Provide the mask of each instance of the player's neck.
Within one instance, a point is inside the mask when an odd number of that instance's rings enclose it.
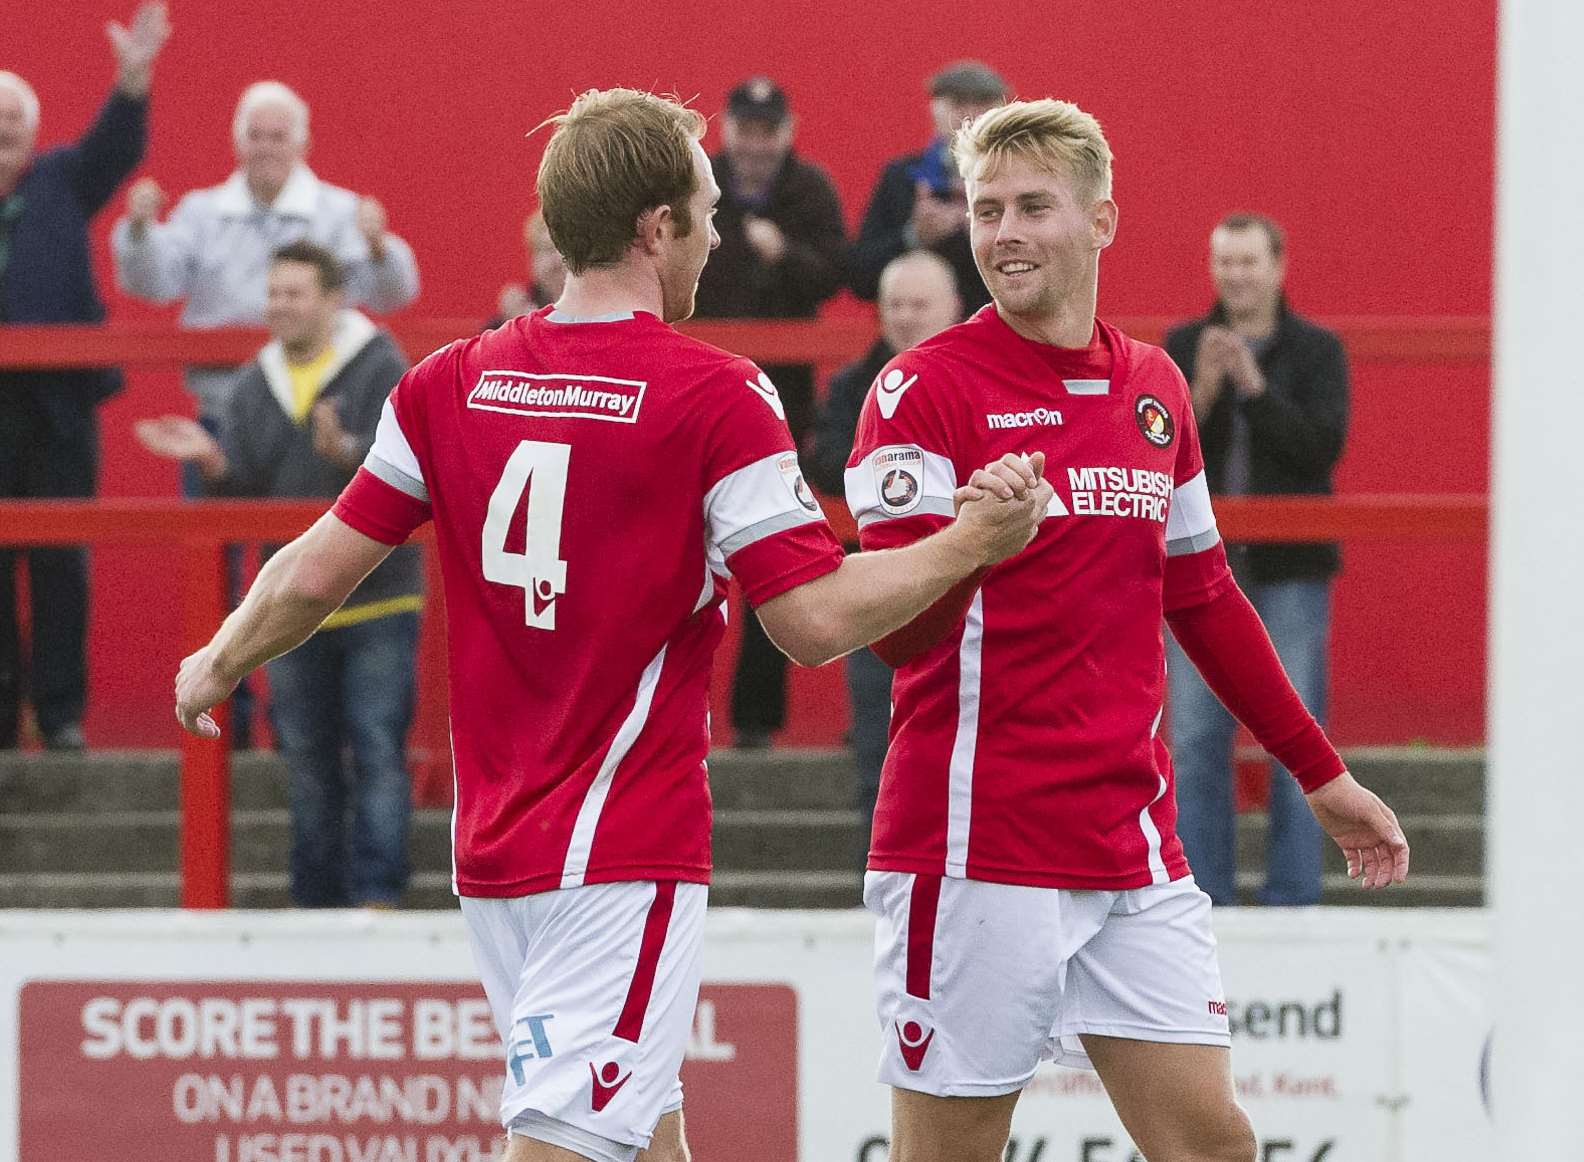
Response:
[[[1056,311],[1033,315],[1013,315],[997,302],[996,309],[1002,320],[1018,334],[1032,341],[1057,347],[1073,349],[1088,347],[1093,337],[1095,326],[1095,300],[1091,295],[1083,302],[1072,301],[1062,304]]]
[[[618,265],[591,269],[580,274],[568,274],[563,290],[556,303],[558,310],[574,318],[594,318],[616,314],[642,311],[663,318],[664,297],[658,276],[653,270],[625,262]]]

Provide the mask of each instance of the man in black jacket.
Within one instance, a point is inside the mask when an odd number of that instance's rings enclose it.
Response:
[[[841,287],[846,239],[841,210],[834,187],[823,169],[794,155],[795,122],[783,91],[768,77],[752,77],[729,93],[722,125],[724,150],[711,160],[722,193],[714,223],[721,241],[700,276],[694,312],[698,318],[809,318]],[[756,618],[746,618],[733,684],[732,721],[739,745],[764,746],[784,721],[786,660],[765,635]],[[813,419],[814,380],[811,365],[765,366],[778,389],[794,441],[801,443]]]
[[[862,358],[841,368],[832,378],[816,423],[814,438],[803,465],[807,479],[822,492],[843,497],[846,462],[850,456],[860,412],[874,380],[894,355],[918,344],[961,320],[962,304],[951,267],[942,257],[928,250],[914,250],[890,261],[880,277],[878,302],[882,334]],[[845,664],[852,719],[850,740],[859,775],[859,805],[864,841],[858,855],[861,867],[867,858],[868,829],[872,820],[887,743],[890,714],[891,669],[869,649],[864,647],[846,656]],[[846,551],[857,552],[857,546],[849,544]]]
[[[880,274],[891,260],[910,250],[922,248],[934,251],[951,264],[966,310],[971,313],[988,302],[990,296],[977,269],[969,246],[967,212],[963,183],[950,154],[950,138],[962,124],[1006,100],[1007,88],[1001,77],[984,63],[970,60],[952,63],[933,76],[928,83],[934,138],[924,150],[895,159],[884,168],[869,201],[850,259],[852,288],[859,297],[872,300],[878,296]]]
[[[1233,214],[1218,224],[1211,236],[1211,272],[1219,298],[1209,315],[1171,330],[1164,345],[1190,382],[1210,492],[1223,495],[1331,494],[1333,469],[1343,449],[1348,411],[1348,371],[1339,336],[1291,312],[1284,299],[1285,238],[1277,223],[1259,214]],[[1235,822],[1232,769],[1233,721],[1174,642],[1169,657],[1172,742],[1179,798],[1178,832],[1199,885],[1219,904],[1235,903]],[[1281,660],[1308,709],[1323,723],[1325,717],[1331,577],[1340,569],[1336,544],[1260,544],[1228,547],[1234,569],[1264,621]],[[1295,782],[1273,763],[1270,791],[1266,881],[1257,898],[1270,905],[1312,904],[1320,900],[1322,835]]]
[[[33,89],[15,73],[0,72],[0,323],[96,323],[106,316],[94,284],[88,232],[90,222],[139,163],[145,146],[148,97],[154,63],[170,32],[163,3],[146,3],[128,26],[108,25],[117,64],[116,85],[92,125],[76,143],[33,155],[40,113]],[[51,749],[80,749],[84,744],[81,722],[86,703],[87,556],[79,547],[33,549],[27,552],[32,600],[32,663],[25,683],[16,610],[13,551],[0,549],[0,749],[17,746],[21,692],[28,684],[43,743]],[[61,370],[0,371],[0,498],[87,498],[96,493],[98,457],[97,405],[122,387],[120,372],[109,369]]]

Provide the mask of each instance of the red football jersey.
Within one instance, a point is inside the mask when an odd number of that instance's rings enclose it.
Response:
[[[891,360],[866,399],[845,487],[864,548],[889,548],[921,538],[952,518],[952,491],[975,470],[1007,453],[1043,452],[1054,495],[1039,534],[1025,551],[987,572],[960,624],[897,670],[891,731],[874,826],[870,868],[1062,888],[1117,889],[1167,882],[1189,872],[1177,837],[1171,765],[1159,733],[1164,698],[1163,583],[1168,557],[1205,556],[1174,564],[1173,577],[1210,588],[1228,582],[1209,499],[1187,385],[1167,354],[1100,323],[1089,350],[1065,351],[1019,337],[989,305],[966,322]]]
[[[706,774],[708,685],[712,654],[723,632],[725,581],[734,573],[755,605],[837,568],[842,552],[802,478],[775,386],[752,362],[688,338],[647,313],[572,323],[547,308],[438,351],[412,369],[391,393],[369,458],[334,508],[339,518],[371,537],[395,544],[432,515],[445,586],[456,807],[453,828],[455,889],[464,896],[508,896],[617,879],[708,881],[711,813]]]

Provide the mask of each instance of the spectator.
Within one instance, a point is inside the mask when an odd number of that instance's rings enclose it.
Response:
[[[95,120],[76,143],[33,156],[40,118],[39,101],[28,83],[12,72],[0,72],[0,323],[94,323],[106,318],[93,278],[87,225],[141,160],[145,145],[148,97],[153,67],[170,32],[164,3],[145,3],[127,28],[113,22],[108,29],[117,63],[116,84]],[[81,724],[86,705],[87,556],[82,548],[33,549],[27,553],[32,601],[32,659],[24,678],[14,579],[15,553],[0,549],[0,749],[18,745],[22,689],[27,685],[44,744],[51,749],[81,749],[85,744]],[[0,498],[91,497],[96,493],[98,453],[97,405],[123,386],[119,370],[0,371]]]
[[[421,560],[415,547],[403,547],[379,565],[312,639],[269,664],[273,729],[290,769],[292,900],[301,907],[395,906],[408,879],[407,839],[411,795],[404,750],[414,702],[414,667],[421,595]],[[137,437],[152,453],[196,464],[211,492],[233,496],[334,498],[346,486],[371,447],[386,399],[407,366],[392,337],[345,304],[345,275],[329,250],[302,239],[276,251],[268,271],[265,319],[273,338],[256,359],[237,373],[217,440],[193,420],[171,415],[137,424]],[[350,772],[344,767],[343,748],[350,754]]]
[[[1291,312],[1284,297],[1285,243],[1282,228],[1262,214],[1233,214],[1225,218],[1211,234],[1210,267],[1218,298],[1208,315],[1170,331],[1164,344],[1190,384],[1212,494],[1330,494],[1333,468],[1343,449],[1348,405],[1348,371],[1339,336]],[[1232,769],[1233,721],[1174,642],[1169,657],[1172,746],[1178,778],[1179,832],[1197,881],[1217,904],[1236,903],[1235,828]],[[1325,717],[1331,579],[1340,566],[1335,544],[1264,544],[1228,547],[1235,568],[1304,704],[1322,724]],[[1265,883],[1257,899],[1271,905],[1314,904],[1320,899],[1322,833],[1296,782],[1272,763]]]
[[[948,65],[929,80],[930,110],[935,136],[924,150],[895,159],[884,168],[873,192],[851,254],[852,288],[859,297],[874,300],[879,292],[879,274],[899,254],[922,247],[938,253],[952,266],[965,307],[970,313],[989,301],[989,295],[975,265],[969,243],[964,185],[950,154],[950,137],[963,123],[1008,99],[1005,82],[995,71],[979,61],[965,60]]]
[[[484,329],[494,329],[509,319],[550,304],[559,298],[565,283],[566,271],[560,255],[551,240],[541,211],[536,209],[524,222],[523,237],[531,284],[511,283],[503,286],[498,299],[497,314]]]
[[[223,184],[186,194],[163,225],[156,219],[166,196],[152,177],[139,180],[129,191],[127,214],[115,224],[111,245],[119,284],[126,293],[161,304],[183,298],[182,325],[199,328],[260,324],[265,317],[265,274],[273,250],[303,237],[330,249],[346,271],[346,302],[386,313],[410,303],[418,294],[418,271],[409,245],[386,229],[386,212],[377,200],[322,182],[304,162],[309,144],[309,106],[280,81],[261,81],[247,87],[239,101],[232,124],[238,168]],[[217,417],[225,412],[224,391],[235,379],[227,368],[190,368],[185,379],[203,417]]]
[[[954,273],[947,261],[929,250],[909,251],[888,263],[878,282],[881,335],[862,358],[844,367],[833,376],[817,420],[812,446],[804,465],[806,477],[822,492],[844,496],[844,477],[861,409],[873,381],[894,356],[962,320],[962,305]],[[846,656],[846,672],[852,719],[850,738],[859,774],[859,810],[865,832],[865,854],[868,846],[867,828],[872,820],[887,743],[890,715],[891,669],[868,648],[862,648]],[[857,545],[848,544],[845,551],[857,552]]]
[[[782,89],[762,75],[745,80],[729,93],[722,125],[723,151],[711,160],[722,191],[715,222],[721,241],[700,278],[695,312],[698,317],[809,318],[841,287],[845,236],[840,204],[825,170],[798,157],[792,148],[797,125]],[[738,746],[763,747],[784,722],[786,660],[753,618],[746,618],[731,692],[732,720]],[[814,387],[812,366],[779,364],[764,367],[777,387],[794,441],[800,444],[812,423]]]

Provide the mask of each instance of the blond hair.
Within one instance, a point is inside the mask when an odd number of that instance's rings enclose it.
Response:
[[[568,270],[575,274],[620,260],[634,240],[641,215],[662,206],[670,206],[679,236],[688,236],[693,226],[686,202],[697,190],[698,180],[690,145],[704,134],[705,120],[698,112],[668,98],[632,89],[616,88],[583,92],[566,111],[541,124],[555,126],[538,170],[537,189],[545,225]]]
[[[989,110],[963,126],[955,135],[953,149],[960,173],[966,181],[974,177],[987,178],[1008,158],[1022,158],[1054,174],[1071,178],[1078,190],[1096,201],[1111,197],[1111,152],[1100,125],[1093,116],[1072,103],[1048,98],[1039,100],[1013,102]]]

